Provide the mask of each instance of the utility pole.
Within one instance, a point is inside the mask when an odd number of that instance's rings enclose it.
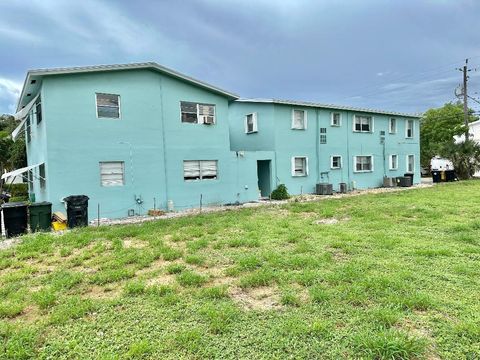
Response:
[[[471,71],[468,67],[468,57],[465,61],[465,66],[464,64],[463,68],[458,68],[458,70],[463,72],[463,86],[462,90],[463,100],[464,122],[464,123],[466,127],[465,137],[465,141],[469,140],[469,131],[468,110],[468,95],[467,88],[468,76],[468,72]]]

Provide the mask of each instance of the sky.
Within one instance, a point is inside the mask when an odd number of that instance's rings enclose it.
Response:
[[[79,0],[0,0],[0,113],[14,113],[26,72],[30,69],[152,61],[247,98],[268,98],[298,100],[416,113],[456,100],[454,90],[462,80],[460,68],[468,57],[472,69],[479,70],[470,72],[469,91],[472,97],[480,97],[480,0],[196,0]],[[471,100],[472,107],[480,111],[480,105]]]

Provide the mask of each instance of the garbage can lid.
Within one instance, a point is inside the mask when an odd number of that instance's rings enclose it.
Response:
[[[21,207],[25,207],[27,206],[27,202],[11,202],[3,204],[2,204],[1,208],[6,208]]]
[[[67,201],[84,200],[89,200],[89,197],[85,195],[72,195],[65,197],[64,200]]]
[[[49,206],[53,204],[50,202],[43,201],[45,202],[40,202],[32,203],[28,206],[30,207],[41,206]]]

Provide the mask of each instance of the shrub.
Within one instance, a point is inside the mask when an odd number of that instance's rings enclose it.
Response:
[[[288,193],[287,187],[283,184],[280,184],[271,194],[271,199],[276,200],[284,200],[289,198],[290,196]]]

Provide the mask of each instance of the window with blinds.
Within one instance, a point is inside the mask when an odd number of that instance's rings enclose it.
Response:
[[[355,115],[354,118],[354,131],[357,132],[373,132],[373,118],[370,116],[363,116]]]
[[[41,189],[45,189],[46,185],[46,179],[45,164],[41,164],[39,167],[39,177],[40,187]]]
[[[217,179],[217,171],[218,173],[217,164],[217,160],[183,160],[184,172],[184,180],[198,180]]]
[[[413,120],[406,120],[406,133],[405,137],[408,138],[413,138],[413,134],[414,124]]]
[[[119,95],[100,93],[96,93],[97,118],[120,118],[120,99]]]
[[[398,156],[396,154],[392,154],[391,156],[390,154],[389,169],[390,170],[397,170],[398,166]]]
[[[355,167],[355,171],[358,172],[368,172],[373,171],[373,157],[371,156],[355,156],[354,158]]]
[[[180,102],[181,114],[181,121],[185,123],[189,123],[202,124],[208,125],[215,124],[216,120],[215,113],[215,105],[211,104],[205,104],[190,102],[182,101]]]
[[[308,174],[308,161],[307,157],[293,157],[292,160],[292,176],[307,176]]]
[[[332,156],[331,157],[331,169],[340,169],[342,166],[342,157],[338,155],[334,155]]]
[[[407,155],[407,172],[412,173],[415,171],[415,160],[414,155]]]
[[[124,186],[124,161],[112,161],[110,162],[100,162],[100,168],[101,186],[109,187],[110,186]]]
[[[306,129],[307,119],[307,114],[305,110],[292,109],[292,129],[302,129],[300,130]]]
[[[331,126],[335,126],[337,127],[341,126],[341,113],[332,113],[331,116]]]

